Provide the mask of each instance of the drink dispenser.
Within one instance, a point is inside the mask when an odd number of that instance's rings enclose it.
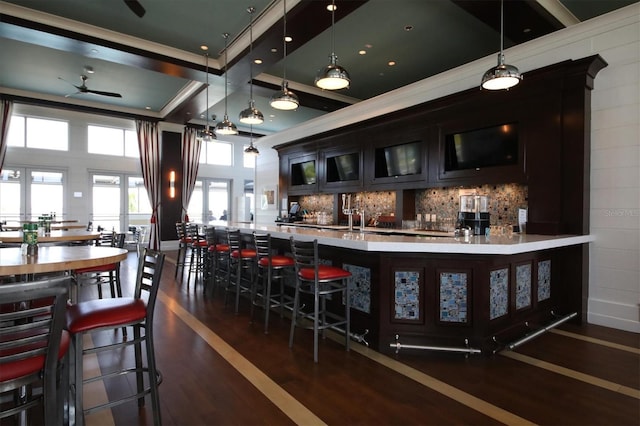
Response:
[[[460,210],[458,216],[458,222],[461,227],[468,227],[473,235],[485,235],[486,229],[490,227],[490,214],[488,210],[488,196],[482,195],[460,195]]]

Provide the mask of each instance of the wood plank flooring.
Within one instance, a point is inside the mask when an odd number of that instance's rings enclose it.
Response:
[[[264,334],[262,320],[250,323],[248,302],[243,300],[239,314],[235,315],[231,306],[225,308],[221,291],[212,297],[203,295],[201,286],[174,280],[174,253],[168,253],[156,310],[155,340],[158,365],[164,376],[160,389],[163,425],[440,425],[455,424],[478,425],[508,424],[573,425],[640,425],[640,335],[596,326],[566,324],[517,348],[491,356],[454,354],[404,350],[394,356],[386,356],[353,342],[351,352],[346,352],[340,340],[327,339],[321,343],[318,365],[313,362],[311,332],[297,330],[293,349],[288,348],[289,320],[271,315],[269,334]],[[151,425],[150,404],[140,409],[133,403],[87,417],[88,425]],[[134,279],[137,256],[133,252],[122,268],[124,291],[129,292]],[[132,362],[132,351],[112,355],[100,355],[99,360],[101,369],[108,369],[115,363]],[[106,393],[112,395],[135,383],[121,379],[106,385]],[[114,338],[113,333],[94,333],[93,340],[102,341]]]

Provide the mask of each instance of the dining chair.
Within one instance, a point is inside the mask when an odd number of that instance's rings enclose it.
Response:
[[[347,279],[351,277],[351,273],[343,268],[320,263],[317,239],[310,241],[300,241],[291,237],[290,240],[293,257],[295,262],[296,282],[289,342],[289,348],[293,347],[293,340],[296,327],[311,328],[314,334],[314,362],[318,362],[318,342],[320,332],[324,335],[326,329],[340,326],[344,326],[345,340],[345,345],[347,352],[350,347],[350,300],[348,292],[348,283]],[[341,294],[344,305],[344,315],[339,314],[327,308],[327,300],[336,294]],[[300,306],[302,295],[309,295],[313,312],[302,312]],[[306,325],[310,322],[311,326]]]
[[[62,367],[70,342],[69,334],[63,330],[70,278],[66,276],[45,280],[13,283],[0,285],[0,392],[2,396],[0,408],[0,419],[16,416],[27,416],[31,408],[42,405],[42,420],[45,425],[62,425],[64,413],[63,409],[66,392],[65,385],[66,381],[62,375]],[[35,420],[20,417],[16,423],[36,424]]]
[[[153,333],[154,309],[165,257],[162,253],[145,248],[139,258],[134,292],[132,296],[110,299],[98,299],[76,303],[67,307],[66,328],[71,334],[70,379],[71,401],[75,424],[81,426],[84,422],[84,415],[106,408],[137,400],[139,408],[144,406],[145,395],[151,394],[153,423],[158,426],[161,422],[158,387],[162,380],[161,374],[156,367]],[[112,379],[134,373],[136,377],[136,388],[132,394],[109,402],[88,408],[84,407],[83,394],[83,386],[91,382]],[[120,355],[124,347],[134,346],[134,366],[123,365],[121,370],[85,379],[83,375],[83,355],[101,353],[105,351],[117,351]],[[83,347],[84,334],[102,330],[113,330],[121,327],[132,327],[134,339],[128,340],[124,338],[112,343],[87,348]],[[146,353],[146,363],[142,358],[142,353]]]
[[[80,288],[92,285],[97,286],[98,294],[98,298],[103,298],[102,285],[109,284],[111,297],[122,297],[122,291],[120,275],[120,262],[109,264],[77,269],[72,272],[72,276],[76,283],[77,288],[74,290],[76,297],[71,300],[78,300]],[[96,245],[120,248],[124,248],[126,234],[113,232],[107,233],[99,239]]]
[[[274,253],[271,242],[271,235],[268,233],[260,233],[254,232],[253,235],[257,256],[257,269],[256,278],[251,289],[251,319],[253,322],[255,307],[258,306],[263,309],[264,321],[264,331],[268,334],[269,314],[271,309],[275,308],[279,308],[281,317],[284,317],[284,308],[288,306],[291,307],[293,300],[292,293],[296,283],[292,281],[295,263],[292,257]],[[274,283],[279,284],[277,291],[272,288]],[[287,288],[291,290],[287,293]]]

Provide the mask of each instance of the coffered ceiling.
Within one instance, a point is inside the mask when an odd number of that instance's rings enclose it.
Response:
[[[265,122],[252,128],[255,133],[273,133],[351,104],[373,97],[477,59],[497,54],[500,46],[500,1],[493,0],[336,0],[335,24],[332,31],[328,0],[287,0],[287,34],[293,38],[287,45],[287,57],[283,59],[284,0],[138,0],[0,0],[0,92],[25,102],[152,118],[182,124],[204,124],[208,116],[210,124],[223,118],[225,110],[225,62],[223,33],[229,33],[226,101],[229,118],[242,130],[250,130],[239,125],[238,114],[249,105],[251,80],[256,107],[265,115]],[[533,39],[633,3],[638,4],[638,0],[505,0],[504,48]],[[334,92],[320,90],[313,85],[316,72],[329,63],[333,40],[339,64],[346,68],[352,79],[350,88]],[[290,89],[299,96],[301,105],[296,111],[278,111],[269,106],[269,98],[279,89],[285,70]],[[89,90],[117,93],[122,97],[77,92],[83,74],[88,77],[86,84]],[[253,18],[253,44],[250,39],[249,22]],[[251,15],[246,11],[251,5],[257,11]],[[202,48],[207,45],[208,64]]]

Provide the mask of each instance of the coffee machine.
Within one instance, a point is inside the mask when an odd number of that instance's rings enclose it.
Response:
[[[458,227],[470,229],[470,233],[473,235],[485,235],[486,229],[490,227],[490,214],[488,210],[488,196],[482,195],[460,195],[460,210],[458,214]]]

